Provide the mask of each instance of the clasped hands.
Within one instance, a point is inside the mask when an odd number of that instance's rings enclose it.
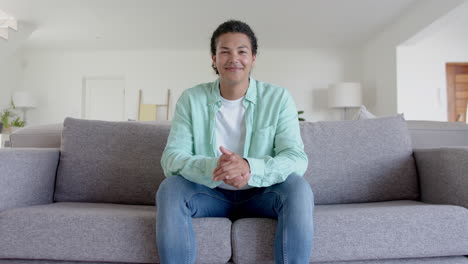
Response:
[[[227,149],[220,145],[220,150],[222,154],[218,161],[218,164],[216,168],[213,172],[213,181],[223,181],[228,184],[237,188],[241,188],[246,185],[251,176],[250,171],[250,167],[247,161],[237,154]]]

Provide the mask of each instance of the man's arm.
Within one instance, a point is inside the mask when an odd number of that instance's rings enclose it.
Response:
[[[171,129],[166,146],[161,159],[161,163],[165,176],[168,177],[176,175],[180,175],[189,180],[196,183],[203,184],[211,188],[216,187],[219,183],[214,182],[212,179],[212,173],[217,166],[218,158],[198,155],[194,155],[193,146],[194,145],[193,138],[192,122],[189,98],[188,94],[184,92],[179,99],[176,105],[175,114],[172,122]]]
[[[275,157],[267,156],[256,158],[246,157],[250,166],[251,173],[251,177],[248,182],[249,186],[260,187],[265,187],[285,181],[289,175],[295,173],[301,176],[305,173],[308,164],[308,160],[301,137],[297,112],[295,104],[289,93],[286,93],[285,99],[281,107],[279,118],[275,133],[274,151]]]

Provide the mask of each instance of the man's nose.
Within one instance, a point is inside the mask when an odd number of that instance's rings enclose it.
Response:
[[[231,53],[230,52],[229,61],[230,62],[234,62],[238,61],[239,58],[239,54],[235,52]]]

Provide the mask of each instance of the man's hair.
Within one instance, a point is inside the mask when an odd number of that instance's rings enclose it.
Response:
[[[251,44],[252,54],[256,56],[258,46],[256,37],[250,26],[245,23],[241,21],[235,20],[229,20],[218,26],[218,27],[213,33],[211,39],[211,54],[216,56],[216,47],[218,38],[222,35],[228,33],[241,33],[246,35],[249,39]],[[211,64],[217,75],[219,73],[214,64]]]

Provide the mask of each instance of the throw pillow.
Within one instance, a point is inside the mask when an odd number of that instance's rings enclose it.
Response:
[[[354,116],[352,120],[356,120],[367,119],[376,118],[376,116],[367,110],[367,108],[363,105],[362,104],[358,111]]]

